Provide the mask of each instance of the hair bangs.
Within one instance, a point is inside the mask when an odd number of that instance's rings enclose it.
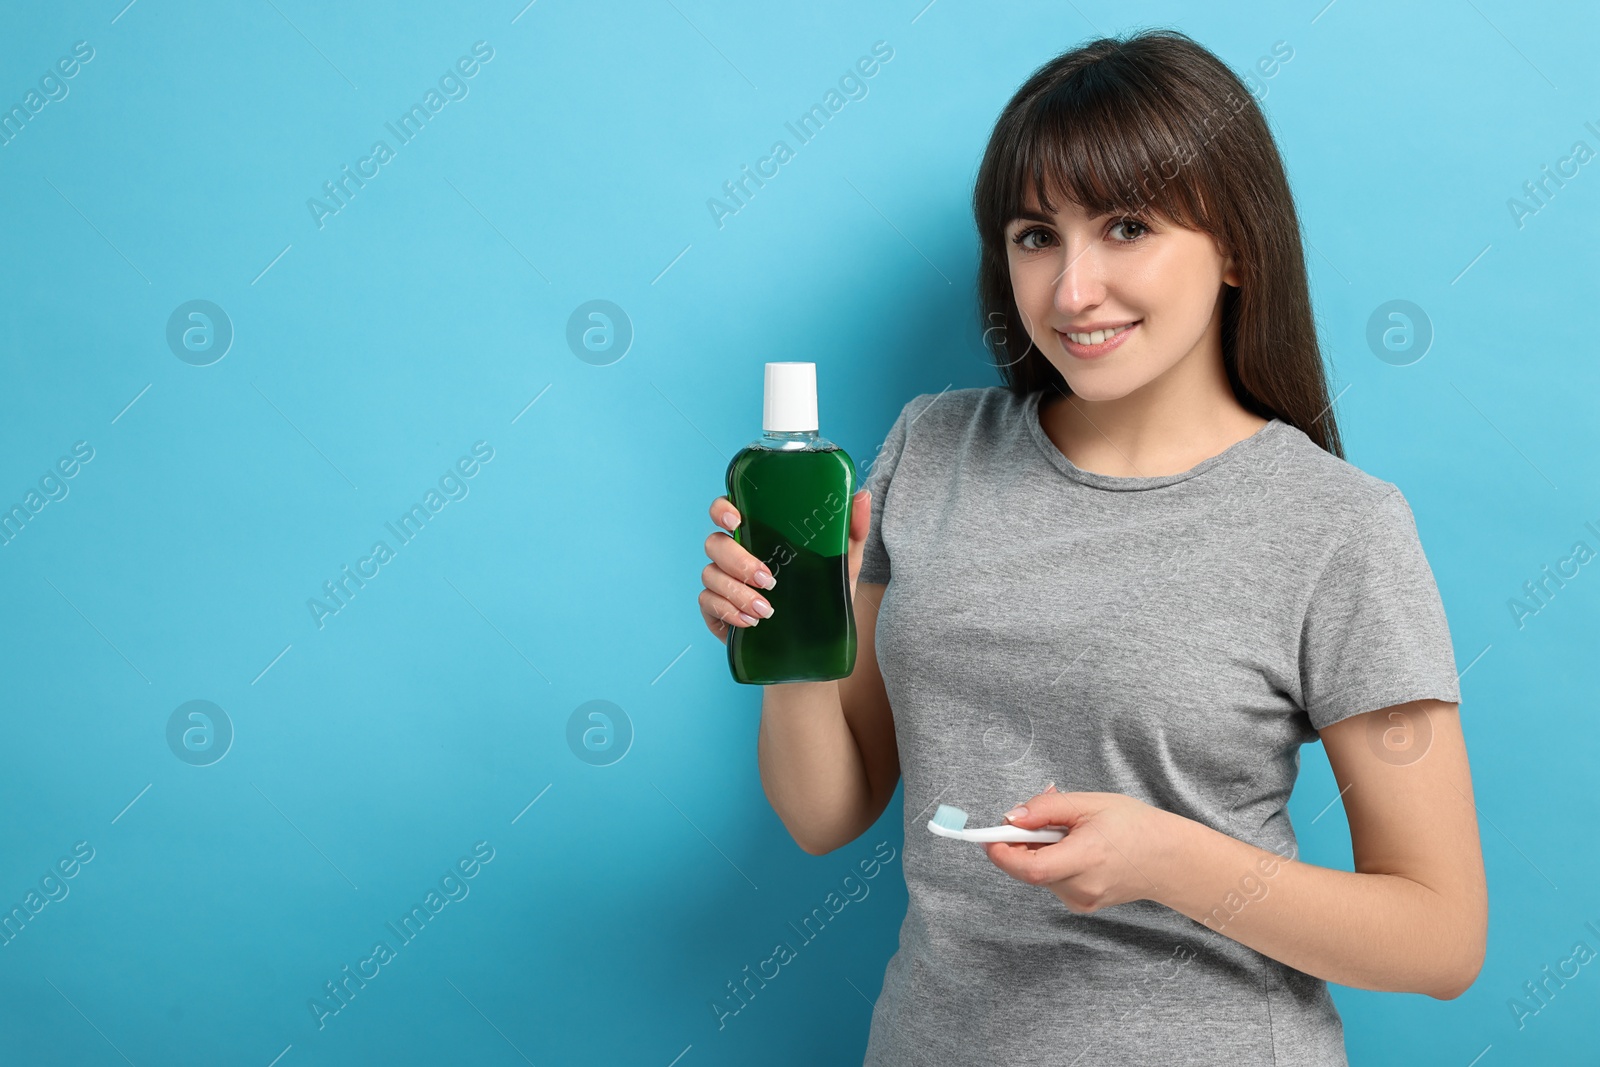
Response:
[[[1045,213],[1054,214],[1061,199],[1074,204],[1093,217],[1105,215],[1158,216],[1188,228],[1209,229],[1203,214],[1204,197],[1194,184],[1202,179],[1196,168],[1177,165],[1176,160],[1199,160],[1204,146],[1194,132],[1174,122],[1170,109],[1121,83],[1093,78],[1088,71],[1038,96],[1017,116],[1018,128],[1008,141],[1015,149],[1004,184],[1012,219],[1024,212],[1030,195]]]

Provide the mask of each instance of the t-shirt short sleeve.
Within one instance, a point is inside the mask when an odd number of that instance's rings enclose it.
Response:
[[[863,487],[871,491],[870,526],[863,548],[862,559],[857,581],[886,585],[890,577],[890,559],[882,538],[881,528],[883,511],[889,494],[889,486],[904,449],[910,423],[915,417],[912,411],[926,406],[918,403],[928,394],[921,394],[905,404],[873,460]]]
[[[1448,626],[1434,576],[1422,548],[1411,509],[1398,489],[1393,490],[1363,519],[1357,521],[1326,564],[1313,589],[1301,633],[1301,702],[1313,726],[1319,730],[1349,716],[1428,697],[1459,704],[1460,692]]]

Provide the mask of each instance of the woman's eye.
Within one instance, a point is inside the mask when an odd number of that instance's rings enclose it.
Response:
[[[1013,243],[1019,247],[1029,251],[1036,251],[1040,249],[1037,245],[1028,243],[1030,238],[1035,236],[1044,237],[1049,235],[1038,227],[1031,227],[1018,232],[1013,238]]]
[[[1136,232],[1132,236],[1125,239],[1120,243],[1129,243],[1142,237],[1149,230],[1144,224],[1136,219],[1127,218],[1118,220],[1112,227],[1113,231],[1119,227],[1134,227]]]

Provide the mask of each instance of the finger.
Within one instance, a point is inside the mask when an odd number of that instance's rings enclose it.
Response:
[[[731,531],[736,529],[742,519],[738,511],[725,496],[719,496],[712,503],[710,507],[710,514],[713,521],[723,528]]]
[[[1037,794],[1006,813],[1004,817],[1007,822],[1020,827],[1035,828],[1046,825],[1076,827],[1093,808],[1089,794],[1075,793],[1060,793],[1052,788],[1042,793]]]
[[[765,589],[774,588],[776,581],[770,570],[756,557],[742,546],[731,535],[714,531],[706,540],[706,552],[717,568],[740,582]]]
[[[729,627],[746,628],[757,624],[759,620],[744,614],[730,601],[708,590],[703,590],[699,595],[699,602],[703,616],[709,629],[721,638]]]
[[[747,617],[758,619],[769,618],[774,612],[769,601],[747,585],[730,575],[714,564],[707,564],[702,573],[703,583],[708,591],[726,600]]]
[[[853,499],[848,532],[846,560],[852,598],[854,597],[864,554],[864,544],[870,529],[871,515],[871,496],[868,490],[860,490]]]
[[[852,541],[864,541],[870,531],[871,511],[871,494],[869,490],[862,489],[853,499],[849,535]]]
[[[1082,873],[1085,868],[1081,855],[1081,848],[1070,835],[1059,842],[1032,848],[1023,845],[999,842],[986,845],[985,849],[995,866],[1017,880],[1034,885],[1061,881]]]
[[[706,593],[701,593],[701,599],[698,601],[703,622],[716,638],[726,644],[732,626],[722,619],[710,614],[705,599]]]

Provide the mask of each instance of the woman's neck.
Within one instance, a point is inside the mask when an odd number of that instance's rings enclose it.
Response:
[[[1086,471],[1120,477],[1153,477],[1181,473],[1253,435],[1270,421],[1245,409],[1232,394],[1211,404],[1129,405],[1130,397],[1098,402],[1047,392],[1039,404],[1039,421],[1046,435],[1073,464]]]

